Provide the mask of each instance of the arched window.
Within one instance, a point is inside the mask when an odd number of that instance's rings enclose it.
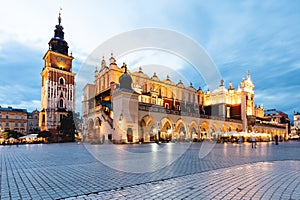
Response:
[[[64,79],[61,77],[59,79],[59,84],[64,85],[65,83]]]
[[[61,108],[65,107],[64,106],[64,102],[63,99],[60,99],[59,106]]]

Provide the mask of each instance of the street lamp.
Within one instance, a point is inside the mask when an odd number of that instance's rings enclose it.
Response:
[[[123,132],[127,132],[126,131],[122,129],[123,118],[123,114],[121,112],[119,119],[118,124],[119,122],[118,127],[121,132],[120,137],[120,143],[122,143],[122,138]]]
[[[157,141],[161,140],[160,139],[160,123],[161,122],[157,121],[157,129],[158,127],[157,132]]]
[[[199,132],[198,137],[198,139],[202,139],[202,134],[201,125],[199,125],[198,134]]]
[[[190,136],[191,138],[191,134],[189,128],[189,123],[187,123],[186,137],[187,137]],[[184,138],[186,139],[188,138]]]
[[[3,130],[1,126],[0,128],[0,136],[2,136],[2,135]]]

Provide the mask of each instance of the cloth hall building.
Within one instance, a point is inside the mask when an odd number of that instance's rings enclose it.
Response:
[[[212,91],[203,91],[200,87],[197,91],[192,84],[186,86],[180,81],[176,84],[168,77],[164,80],[160,80],[156,73],[151,76],[144,73],[141,68],[136,72],[130,72],[124,62],[120,68],[116,63],[115,58],[111,55],[108,66],[103,58],[100,70],[96,68],[94,76],[94,84],[86,84],[83,90],[82,108],[83,126],[83,137],[86,142],[100,143],[104,142],[123,143],[148,142],[160,140],[162,141],[204,139],[211,139],[215,138],[217,134],[242,134],[247,137],[250,133],[263,134],[271,140],[276,134],[285,139],[287,132],[287,124],[269,124],[264,122],[264,106],[257,107],[254,103],[254,85],[248,72],[246,79],[242,80],[237,89],[232,86],[232,83],[226,88],[223,80],[215,80],[220,82],[219,87]]]

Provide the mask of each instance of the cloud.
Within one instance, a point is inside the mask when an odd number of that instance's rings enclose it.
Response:
[[[0,60],[0,69],[1,73],[0,90],[0,103],[3,107],[5,105],[19,107],[27,105],[27,107],[23,107],[21,108],[34,109],[40,107],[40,103],[36,103],[40,100],[40,90],[41,82],[40,73],[43,66],[42,54],[27,46],[21,44],[15,41],[10,41],[0,45],[2,50],[0,55],[3,59]]]

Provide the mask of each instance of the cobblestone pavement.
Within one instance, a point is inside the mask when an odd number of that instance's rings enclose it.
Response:
[[[184,154],[174,162],[157,171],[144,173],[129,173],[110,168],[98,161],[86,149],[84,145],[72,143],[66,144],[47,144],[11,146],[0,146],[0,166],[1,170],[0,195],[1,199],[62,199],[66,198],[73,199],[108,199],[112,198],[119,199],[160,199],[164,198],[169,199],[173,198],[178,199],[185,198],[189,199],[196,198],[228,199],[232,197],[238,199],[242,198],[247,199],[251,198],[256,199],[299,199],[300,183],[299,177],[300,165],[299,142],[284,142],[277,146],[270,143],[258,143],[257,149],[252,149],[250,144],[216,144],[207,156],[201,159],[199,157],[199,150],[203,144],[192,144]],[[119,164],[129,162],[133,165],[140,165],[132,160],[126,160],[126,152],[144,152],[151,151],[156,144],[144,144],[140,145],[119,145],[125,150],[120,157],[111,159],[117,159]],[[161,148],[165,145],[175,148],[180,144],[161,144]],[[160,159],[158,155],[156,159]]]
[[[100,192],[95,194],[83,195],[78,197],[68,198],[68,200],[79,199],[300,199],[300,161],[276,161],[272,162],[260,162],[258,163],[235,166],[223,169],[219,169],[170,179],[126,187],[115,190]]]

